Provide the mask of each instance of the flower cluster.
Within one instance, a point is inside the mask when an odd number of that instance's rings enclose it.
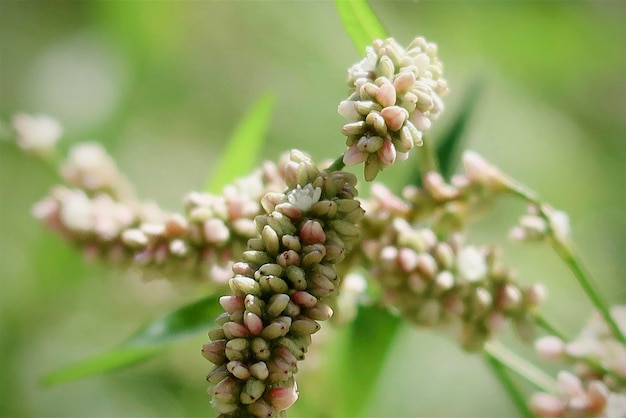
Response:
[[[369,181],[373,180],[380,171],[395,162],[396,158],[401,159],[408,157],[408,152],[416,145],[421,145],[423,132],[430,128],[431,120],[439,116],[443,109],[441,98],[448,90],[446,81],[442,77],[442,65],[438,58],[436,44],[428,43],[424,38],[418,37],[405,49],[392,38],[377,40],[366,51],[366,58],[349,69],[348,82],[352,94],[338,106],[338,113],[349,121],[342,129],[343,134],[347,136],[348,149],[344,156],[344,163],[349,166],[365,161],[365,178]]]
[[[534,414],[539,417],[579,417],[620,418],[626,416],[626,393],[611,392],[601,380],[591,380],[586,384],[579,377],[563,370],[557,376],[558,381],[557,394],[537,393],[532,396],[529,403]]]
[[[626,416],[626,347],[616,339],[600,315],[595,313],[585,327],[574,341],[566,342],[555,336],[545,336],[535,342],[536,353],[542,358],[551,361],[564,361],[573,365],[574,374],[566,371],[560,372],[558,376],[558,394],[536,393],[530,400],[530,406],[538,416],[582,416],[619,417]],[[622,332],[626,332],[626,306],[614,306],[610,311]]]
[[[14,116],[12,120],[12,127],[15,132],[18,146],[27,152],[43,155],[51,154],[62,134],[63,130],[59,122],[49,116],[41,115],[30,115],[21,113]]]
[[[211,341],[203,346],[202,354],[216,365],[207,378],[212,385],[209,390],[213,397],[212,406],[223,416],[246,417],[275,417],[294,403],[297,398],[297,389],[294,378],[298,360],[302,360],[311,342],[311,335],[320,329],[319,321],[330,319],[333,312],[327,302],[334,297],[341,282],[334,265],[341,262],[360,233],[355,224],[364,216],[355,191],[356,178],[348,173],[319,171],[306,155],[293,150],[290,160],[282,166],[288,189],[287,193],[267,193],[261,201],[266,214],[256,217],[255,224],[260,237],[249,240],[247,249],[242,255],[242,261],[233,266],[234,276],[228,281],[233,295],[223,297],[219,300],[226,312],[217,318],[218,327],[209,333]]]
[[[472,246],[463,246],[461,234],[451,234],[446,241],[440,241],[431,229],[414,227],[402,218],[394,218],[391,227],[384,236],[364,242],[365,252],[372,266],[370,270],[372,276],[382,285],[384,301],[401,312],[405,319],[422,326],[442,328],[452,331],[466,350],[480,350],[486,341],[502,329],[507,319],[511,319],[519,336],[526,341],[532,341],[532,312],[545,296],[545,290],[540,284],[524,288],[515,283],[511,271],[502,265],[498,251],[492,248],[479,248]]]
[[[138,201],[125,177],[119,170],[113,160],[99,144],[77,144],[70,150],[68,159],[61,165],[61,175],[72,188],[57,185],[46,198],[34,205],[33,214],[51,229],[84,250],[88,259],[103,259],[115,265],[135,267],[146,278],[196,278],[225,284],[230,277],[233,257],[238,257],[245,248],[247,240],[258,235],[253,220],[261,211],[259,200],[266,192],[284,190],[285,182],[274,164],[268,163],[251,175],[224,188],[222,195],[193,192],[185,197],[185,214],[169,213],[159,208],[155,203]]]

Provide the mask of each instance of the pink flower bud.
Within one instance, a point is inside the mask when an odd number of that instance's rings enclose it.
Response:
[[[298,394],[295,386],[293,387],[277,387],[270,389],[268,397],[270,402],[272,406],[279,410],[283,410],[287,409],[294,404],[298,398]]]
[[[388,81],[384,81],[380,86],[376,93],[376,99],[383,107],[387,107],[395,105],[396,99],[396,91],[393,85]]]
[[[322,226],[318,221],[309,220],[304,223],[301,229],[299,235],[301,242],[305,245],[309,245],[319,243],[324,243],[326,240],[326,235]]]
[[[379,150],[377,154],[380,162],[383,166],[387,166],[391,165],[395,162],[396,156],[396,150],[391,140],[386,138],[383,142],[382,148]]]
[[[388,129],[392,131],[397,131],[401,128],[408,117],[408,112],[403,108],[399,106],[391,106],[383,108],[380,112],[384,119],[387,124]]]
[[[359,164],[367,159],[368,153],[363,151],[359,150],[356,144],[354,144],[347,149],[343,157],[343,162],[348,166]]]

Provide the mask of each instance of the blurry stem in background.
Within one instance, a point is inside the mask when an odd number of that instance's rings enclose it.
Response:
[[[553,393],[556,387],[556,381],[532,364],[509,350],[501,344],[497,342],[490,342],[485,345],[484,349],[485,355],[491,357],[510,370],[514,372],[531,383],[544,392]]]
[[[550,235],[552,245],[555,251],[572,272],[585,292],[601,315],[617,340],[626,346],[626,338],[613,318],[611,317],[608,305],[597,289],[590,275],[582,265],[579,258],[575,253],[570,242],[557,234],[552,227],[552,214],[553,210],[541,202],[534,194],[521,185],[516,183],[509,184],[510,192],[523,199],[537,208],[540,215],[549,227],[548,231]]]
[[[555,327],[546,320],[540,313],[536,312],[533,315],[536,325],[537,325],[544,330],[550,335],[556,336],[563,341],[569,341],[570,339],[561,332]]]
[[[529,409],[526,398],[513,381],[505,369],[507,367],[501,361],[490,353],[485,350],[484,355],[485,361],[501,384],[520,413],[524,417],[533,417],[533,412]]]

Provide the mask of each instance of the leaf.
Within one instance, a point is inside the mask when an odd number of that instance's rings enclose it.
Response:
[[[343,416],[350,417],[363,416],[363,409],[367,404],[364,400],[370,399],[373,391],[384,366],[387,355],[403,322],[401,318],[392,315],[387,309],[377,306],[361,306],[357,316],[350,329],[351,334],[348,339],[346,351],[340,378],[344,380],[343,388],[347,388],[343,401],[345,405]]]
[[[444,132],[439,140],[435,141],[436,148],[435,153],[440,172],[446,180],[449,180],[457,167],[463,147],[463,140],[467,126],[475,110],[479,98],[482,91],[482,81],[477,79],[470,86],[465,96],[458,112],[447,131]],[[417,163],[408,183],[409,184],[420,186],[422,181],[422,174]],[[420,153],[420,148],[415,151]],[[423,140],[431,140],[429,137]]]
[[[465,96],[455,119],[448,129],[441,137],[437,143],[436,155],[440,165],[440,169],[442,174],[445,179],[449,180],[453,173],[459,160],[463,143],[463,138],[468,124],[475,109],[482,90],[482,81],[477,78],[470,86]]]
[[[365,0],[336,0],[335,3],[342,23],[360,55],[364,55],[366,46],[370,45],[374,39],[383,39],[388,37],[387,32]]]
[[[217,296],[211,296],[192,303],[160,317],[143,325],[123,343],[109,351],[64,367],[44,376],[42,382],[46,387],[75,380],[127,367],[147,360],[168,348],[169,344],[186,336],[205,330],[210,322],[211,318],[215,318],[222,310],[219,304]]]
[[[264,142],[275,100],[273,95],[264,94],[257,101],[252,108],[239,123],[227,144],[226,148],[206,183],[205,190],[211,193],[220,193],[223,187],[237,178],[248,174],[255,166]]]

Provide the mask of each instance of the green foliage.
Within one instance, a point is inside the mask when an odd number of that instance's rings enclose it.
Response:
[[[436,144],[436,153],[440,168],[441,173],[443,177],[449,180],[453,173],[458,163],[464,143],[464,135],[470,120],[476,108],[477,103],[482,91],[482,84],[481,80],[475,80],[470,86],[455,117],[450,124],[448,128],[441,136]]]
[[[388,37],[387,32],[365,0],[336,0],[335,3],[343,26],[353,42],[359,54],[363,54],[366,46],[371,45],[372,41],[376,39],[382,39]]]
[[[42,383],[48,386],[64,383],[130,366],[149,359],[166,349],[170,343],[192,334],[205,330],[208,322],[207,318],[215,318],[221,311],[217,296],[211,296],[194,302],[151,321],[140,327],[128,340],[111,350],[96,356],[62,368],[47,375],[43,378]]]
[[[220,193],[223,187],[239,177],[247,175],[255,166],[258,161],[259,153],[262,148],[270,121],[275,100],[273,96],[268,93],[259,98],[252,108],[241,121],[236,128],[227,144],[227,148],[223,153],[206,184],[206,190],[212,193]]]

